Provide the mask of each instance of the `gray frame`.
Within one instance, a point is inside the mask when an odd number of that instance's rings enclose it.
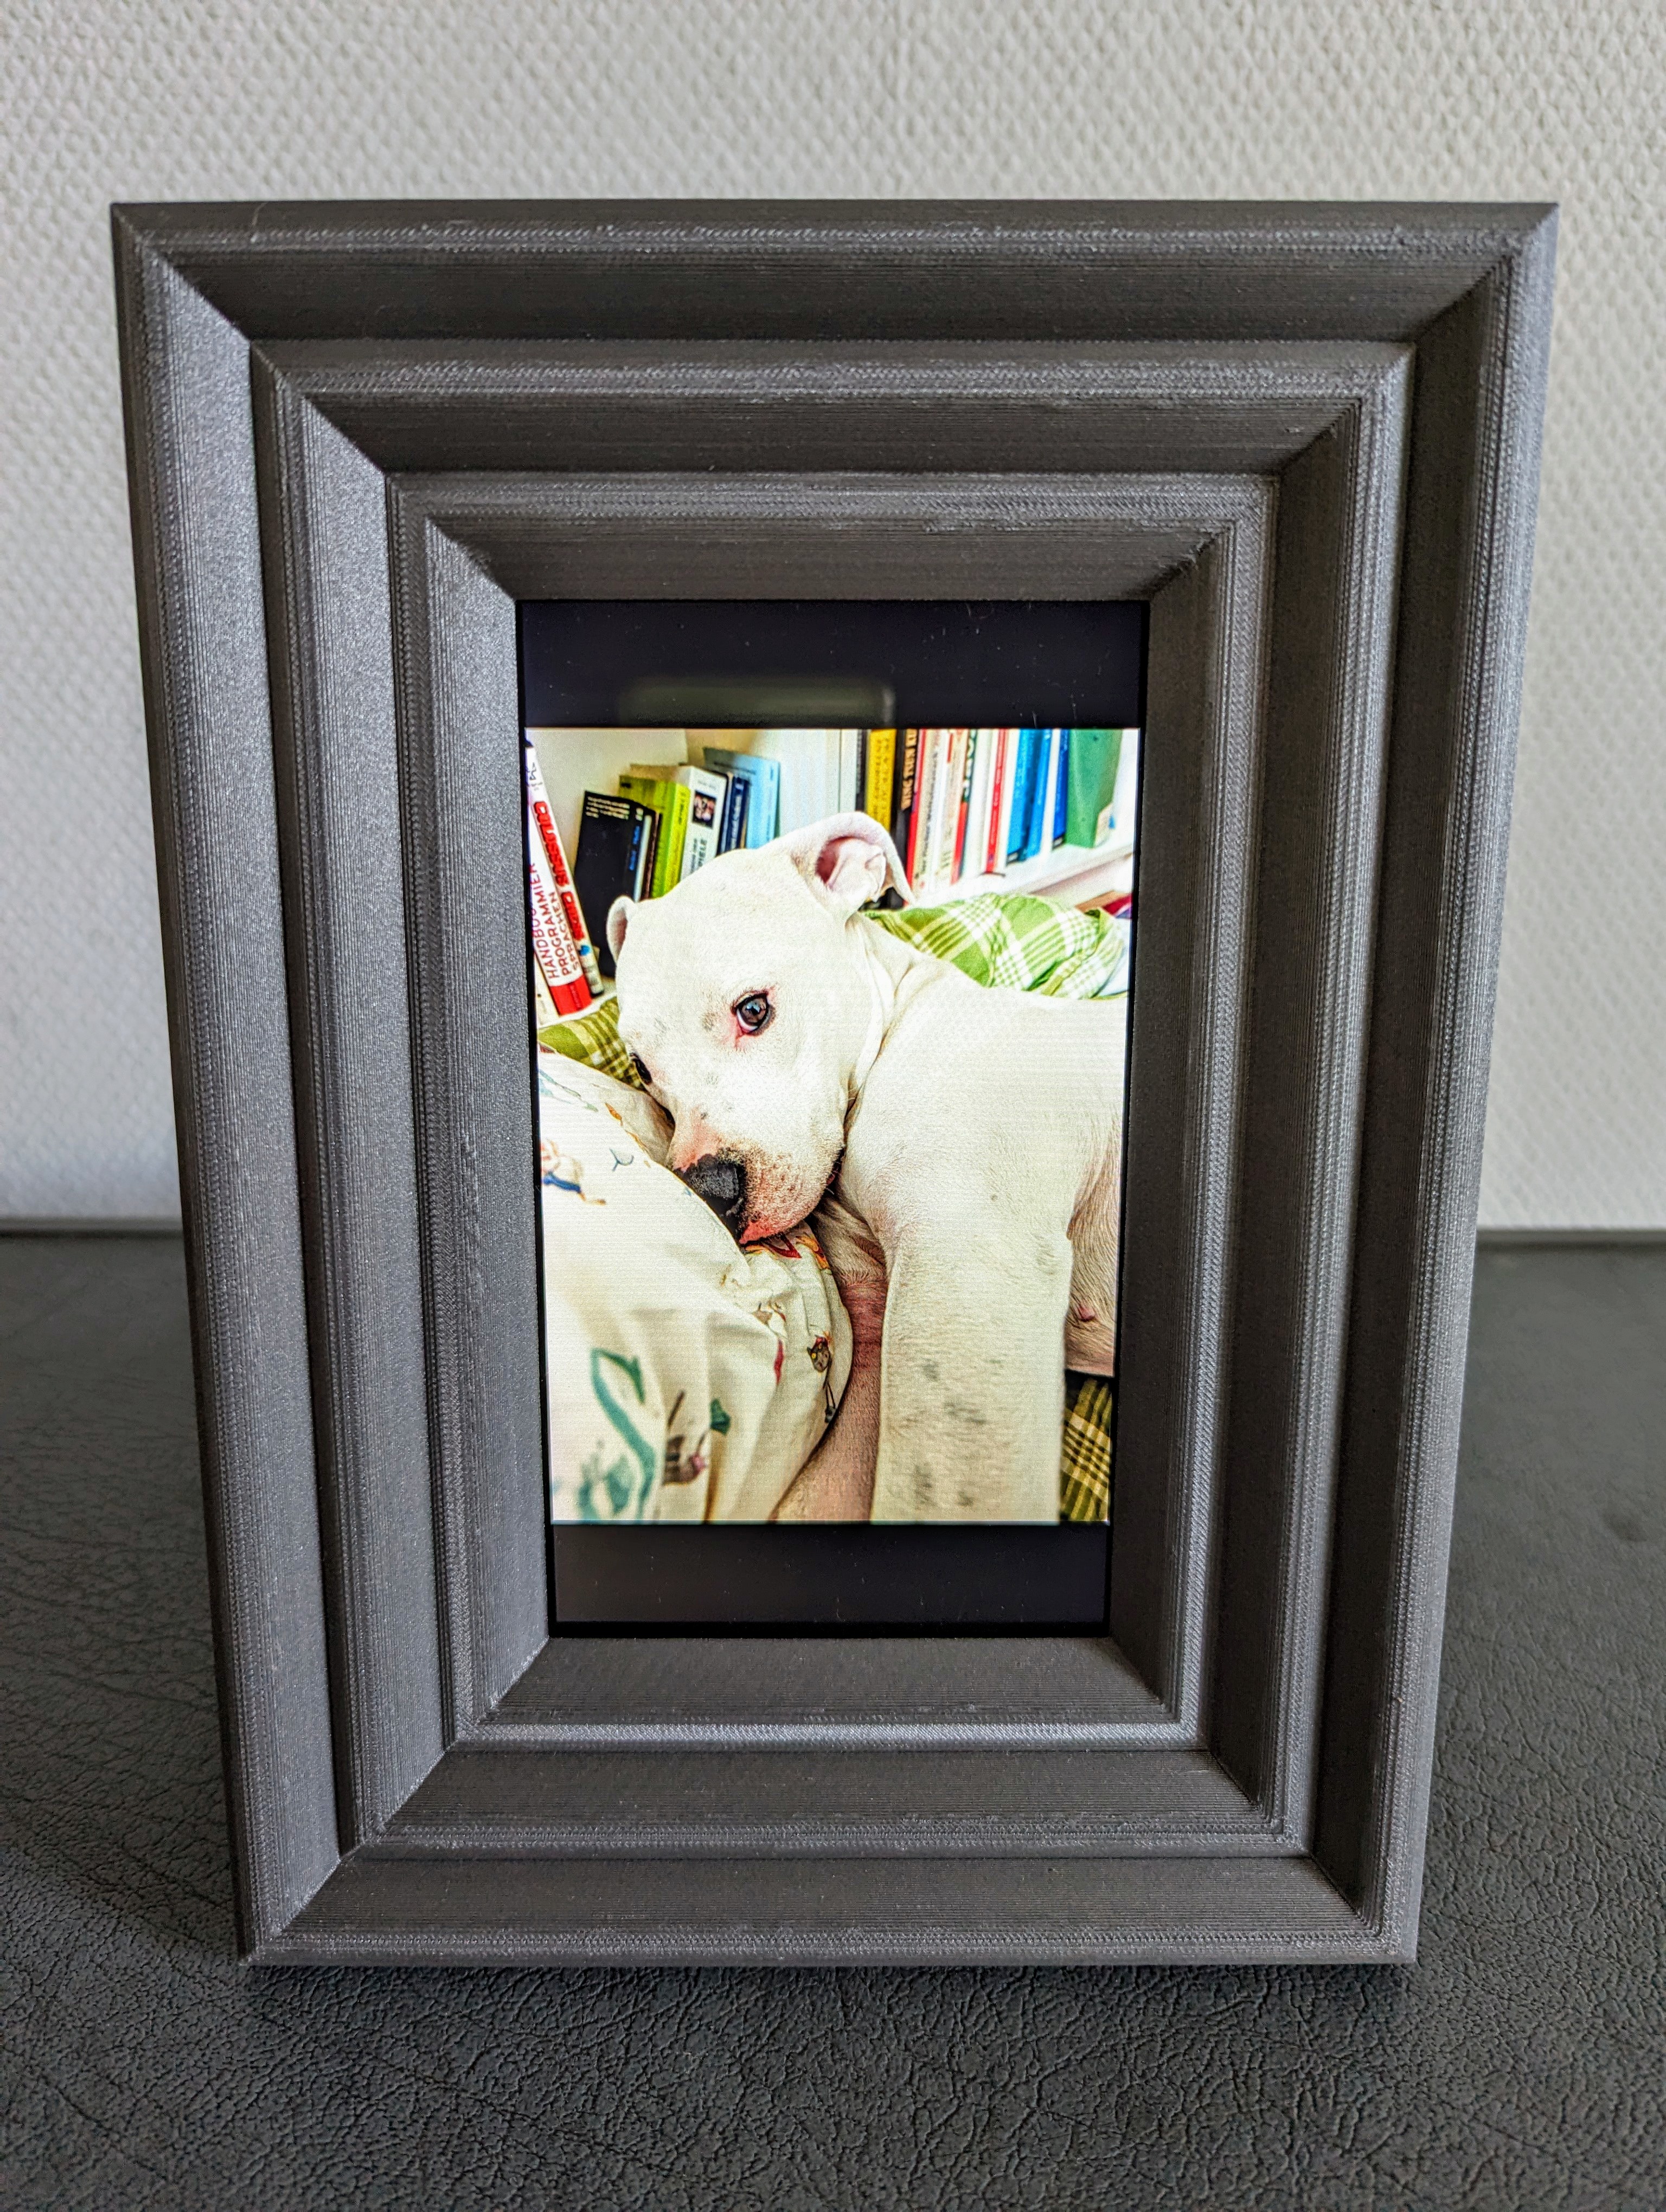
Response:
[[[257,1960],[1400,1960],[1414,1955],[1554,263],[1554,213],[1539,207],[467,204],[119,208],[114,217],[130,464],[240,1937]],[[1146,597],[1152,613],[1110,1638],[548,1638],[526,1036],[513,617],[517,596],[873,596]]]

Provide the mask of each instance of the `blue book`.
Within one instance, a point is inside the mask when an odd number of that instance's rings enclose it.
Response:
[[[1006,858],[1010,865],[1025,857],[1025,842],[1035,793],[1037,750],[1043,733],[1032,729],[1022,729],[1018,732],[1017,763]]]
[[[1048,845],[1049,850],[1063,842],[1067,829],[1069,783],[1069,763],[1072,732],[1067,727],[1061,732],[1058,768],[1052,826]]]
[[[775,836],[779,808],[780,763],[771,757],[705,746],[702,755],[708,765],[715,770],[745,780],[748,786],[745,835],[745,848],[750,850],[770,842]]]
[[[717,769],[726,778],[726,795],[718,848],[719,853],[726,853],[744,846],[751,785],[748,779],[736,770]]]
[[[1020,857],[1024,860],[1034,859],[1044,848],[1044,836],[1049,825],[1044,820],[1049,793],[1049,769],[1052,754],[1054,732],[1047,728],[1031,732],[1035,740],[1029,786],[1027,789],[1024,843]]]

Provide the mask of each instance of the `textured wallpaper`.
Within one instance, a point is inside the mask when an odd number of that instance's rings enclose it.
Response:
[[[113,198],[523,195],[1554,198],[1564,204],[1556,337],[1482,1211],[1488,1224],[1666,1224],[1666,749],[1659,732],[1666,636],[1653,564],[1666,550],[1666,16],[1657,4],[1519,5],[1463,0],[1174,0],[1138,8],[1080,0],[297,0],[278,9],[240,0],[10,0],[0,125],[6,313],[0,320],[0,1213],[162,1214],[176,1202],[111,298],[106,204]]]

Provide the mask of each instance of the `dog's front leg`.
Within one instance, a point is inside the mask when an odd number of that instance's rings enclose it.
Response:
[[[1056,1521],[1063,1402],[1063,1336],[1070,1290],[1072,1253],[1067,1237],[1019,1220],[991,1218],[987,1199],[982,1210],[952,1211],[936,1224],[910,1224],[886,1252],[890,1279],[884,1335],[879,1436],[873,1510],[874,1521]]]
[[[773,1517],[779,1521],[867,1521],[872,1504],[879,1421],[881,1344],[886,1296],[886,1278],[883,1249],[866,1224],[836,1197],[825,1200],[812,1221],[838,1287],[852,1330],[852,1364],[834,1422],[784,1496]]]

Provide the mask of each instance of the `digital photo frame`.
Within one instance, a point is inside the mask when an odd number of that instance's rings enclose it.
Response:
[[[1414,1954],[1550,307],[1554,213],[1511,206],[661,204],[123,208],[114,216],[132,501],[240,1941],[255,1960],[1401,1960]],[[703,599],[1144,601],[1150,635],[1108,1632],[1097,1637],[551,1637],[546,1585],[529,1096],[495,1075],[526,1049],[526,918],[508,823],[520,806],[515,630],[520,602]]]

